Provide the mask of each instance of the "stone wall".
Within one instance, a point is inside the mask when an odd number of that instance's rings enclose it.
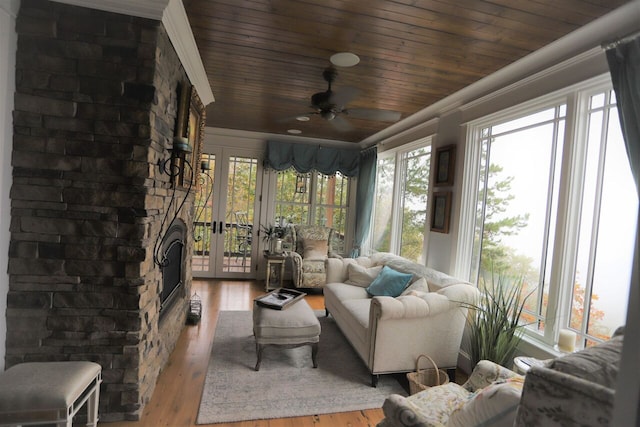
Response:
[[[159,322],[161,270],[153,261],[153,249],[165,218],[172,219],[177,203],[168,211],[173,190],[168,176],[161,171],[157,164],[168,157],[176,118],[178,84],[187,78],[161,22],[38,0],[23,0],[17,22],[18,43],[14,127],[11,238],[9,261],[10,286],[7,301],[7,337],[5,362],[8,367],[24,361],[89,360],[102,364],[104,382],[101,390],[100,421],[138,419],[145,403],[150,399],[157,377],[183,328],[191,282],[190,253],[186,250],[185,285],[181,296]],[[191,193],[179,217],[190,225],[193,197]],[[187,194],[182,187],[175,192],[179,203]],[[191,247],[191,235],[185,246]]]

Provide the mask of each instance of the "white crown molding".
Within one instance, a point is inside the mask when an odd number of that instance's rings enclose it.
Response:
[[[504,96],[508,93],[546,79],[551,76],[556,75],[564,70],[572,68],[604,54],[602,48],[596,47],[588,51],[584,52],[561,63],[550,67],[540,72],[530,76],[492,92],[488,95],[477,98],[465,104],[458,107],[461,111],[466,111],[482,104],[489,102],[494,99],[498,99]]]
[[[215,101],[188,19],[182,0],[55,0],[56,2],[111,12],[157,20],[162,22],[191,83],[196,89],[202,101],[205,106]]]
[[[437,132],[437,128],[440,118],[436,117],[421,123],[415,126],[395,134],[389,138],[380,141],[378,145],[382,147],[386,150],[397,146],[406,144],[418,139],[435,134]],[[367,146],[363,146],[364,149]]]
[[[163,14],[162,21],[175,49],[192,84],[196,89],[199,96],[205,106],[215,101],[215,99],[201,58],[188,19],[182,0],[169,0],[169,3]]]
[[[212,137],[223,137],[262,141],[270,140],[288,142],[293,142],[316,145],[321,144],[328,146],[331,146],[345,148],[360,148],[358,144],[352,142],[306,137],[298,135],[287,135],[266,133],[225,128],[211,127],[205,127],[205,135],[208,135]]]
[[[137,0],[133,1],[129,0],[55,0],[56,2],[79,6],[94,9],[123,14],[157,20],[161,20],[169,0]]]
[[[20,0],[0,0],[0,10],[4,12],[9,16],[13,18],[16,18],[19,10],[20,4]]]
[[[445,111],[453,110],[491,92],[553,66],[577,55],[585,53],[589,56],[594,48],[599,48],[604,43],[621,38],[640,29],[640,0],[633,0],[611,12],[515,62],[443,99],[375,134],[362,141],[363,145],[370,145],[390,138],[394,135],[416,126],[428,119],[439,116]]]

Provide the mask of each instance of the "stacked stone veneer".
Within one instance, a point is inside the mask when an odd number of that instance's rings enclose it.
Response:
[[[161,22],[38,0],[23,0],[17,20],[18,43],[14,126],[12,208],[6,354],[6,367],[25,361],[90,360],[102,364],[104,382],[101,389],[100,420],[138,419],[152,392],[158,376],[184,325],[191,281],[190,253],[186,249],[185,286],[176,303],[159,320],[161,270],[153,261],[153,249],[173,193],[168,175],[160,172],[157,161],[168,158],[177,114],[177,84],[187,78]],[[189,196],[179,218],[190,225],[193,195]],[[176,194],[179,203],[187,193],[181,188]],[[191,247],[191,235],[185,247]]]

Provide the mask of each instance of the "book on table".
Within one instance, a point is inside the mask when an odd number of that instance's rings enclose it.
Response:
[[[282,310],[301,299],[306,295],[306,293],[293,289],[279,288],[255,299],[256,303],[260,306],[278,310]]]

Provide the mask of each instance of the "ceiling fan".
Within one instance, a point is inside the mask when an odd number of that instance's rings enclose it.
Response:
[[[315,114],[319,115],[326,120],[336,129],[340,131],[348,131],[353,129],[352,125],[344,117],[344,115],[350,116],[357,119],[362,119],[374,121],[395,122],[400,119],[401,113],[395,111],[359,108],[345,108],[347,104],[359,94],[358,89],[351,87],[344,87],[338,92],[332,91],[332,84],[335,80],[338,74],[336,68],[330,67],[324,70],[322,75],[328,85],[327,91],[314,93],[311,97],[311,106],[315,111],[306,114]]]

